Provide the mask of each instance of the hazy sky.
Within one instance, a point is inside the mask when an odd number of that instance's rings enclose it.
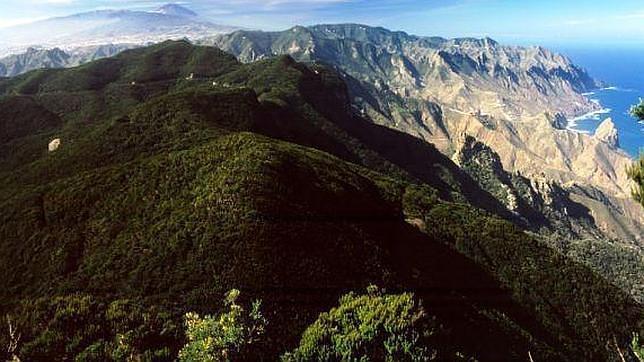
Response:
[[[603,44],[637,45],[644,47],[644,0],[542,0],[538,1],[516,0],[187,0],[180,3],[217,23],[264,29],[283,29],[297,24],[308,25],[317,23],[356,22],[382,26],[421,35],[492,37],[502,41],[516,43],[536,43],[548,45]],[[0,27],[55,16],[60,16],[89,10],[112,8],[125,8],[150,10],[166,2],[147,0],[0,0]]]

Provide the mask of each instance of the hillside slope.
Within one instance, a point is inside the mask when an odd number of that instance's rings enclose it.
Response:
[[[248,359],[271,358],[295,346],[300,334],[320,313],[334,305],[339,295],[375,283],[393,290],[413,290],[446,328],[442,339],[455,350],[482,360],[538,358],[552,360],[606,360],[628,355],[631,332],[640,328],[642,307],[604,279],[502,219],[514,217],[471,178],[429,144],[408,135],[371,123],[353,114],[342,78],[329,68],[304,65],[284,57],[246,65],[211,47],[194,47],[185,42],[167,42],[68,70],[38,71],[0,82],[2,132],[0,167],[0,308],[13,315],[23,335],[19,352],[28,360],[59,359],[100,350],[106,341],[122,336],[95,332],[119,318],[112,307],[168,311],[156,320],[130,318],[137,348],[171,359],[182,342],[177,316],[186,311],[211,312],[224,292],[236,286],[249,296],[263,298],[270,323],[267,338]],[[68,323],[60,311],[87,310],[83,318]],[[61,145],[50,153],[46,145],[57,137]]]

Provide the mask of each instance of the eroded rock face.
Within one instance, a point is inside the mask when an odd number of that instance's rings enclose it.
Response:
[[[248,62],[278,54],[291,54],[296,60],[321,61],[336,65],[351,76],[368,83],[385,85],[381,89],[392,95],[425,99],[448,105],[464,112],[475,112],[481,109],[492,116],[519,115],[527,110],[534,114],[549,110],[569,115],[598,107],[579,93],[596,88],[596,82],[583,70],[572,63],[569,59],[540,47],[518,47],[504,46],[491,39],[446,39],[435,37],[419,37],[400,32],[353,24],[339,24],[308,27],[298,27],[282,32],[268,33],[264,32],[242,31],[215,37],[210,43],[234,54],[243,61]]]
[[[607,236],[628,241],[635,244],[640,243],[644,230],[641,211],[632,206],[630,202],[608,195],[596,188],[575,184],[563,185],[542,175],[533,175],[529,178],[517,173],[510,173],[504,170],[500,157],[489,147],[471,136],[463,134],[457,139],[458,148],[452,159],[479,184],[482,188],[497,198],[525,224],[527,228],[537,231],[547,230],[554,234],[574,238],[586,238],[602,240]]]
[[[566,116],[561,113],[555,113],[554,115],[546,114],[546,119],[547,117],[550,122],[550,124],[553,128],[561,130],[565,130],[567,128],[568,124],[568,120]]]
[[[595,133],[594,137],[598,140],[603,142],[614,148],[619,148],[619,142],[618,131],[614,123],[611,118],[607,118],[600,124]]]

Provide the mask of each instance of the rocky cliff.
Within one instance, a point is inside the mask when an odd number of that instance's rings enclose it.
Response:
[[[223,49],[235,53],[242,61],[251,61],[277,54],[289,53],[298,59],[320,61],[338,65],[351,76],[375,85],[381,90],[408,98],[413,96],[451,106],[465,112],[484,111],[492,116],[518,117],[525,113],[537,114],[547,110],[556,110],[571,115],[597,107],[579,93],[595,88],[598,84],[583,70],[573,64],[569,59],[540,47],[527,48],[503,46],[491,39],[450,39],[419,37],[384,29],[351,24],[309,26],[297,27],[283,32],[271,33],[241,31],[216,37],[210,41]]]
[[[458,148],[452,159],[485,190],[496,197],[530,229],[538,233],[553,246],[565,254],[589,265],[605,277],[629,292],[640,302],[644,302],[644,282],[641,277],[644,270],[644,251],[636,242],[643,232],[642,220],[638,220],[639,207],[610,196],[595,188],[585,186],[569,185],[565,187],[554,181],[543,178],[528,179],[519,173],[510,173],[504,170],[499,156],[489,147],[471,136],[463,134],[457,141]],[[610,236],[622,240],[616,243],[607,239],[602,230],[610,230]]]
[[[614,123],[611,118],[608,118],[602,122],[597,129],[595,133],[595,137],[596,139],[605,143],[614,148],[619,148],[619,142],[618,131]]]

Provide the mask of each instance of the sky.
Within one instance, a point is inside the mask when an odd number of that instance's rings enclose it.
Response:
[[[413,34],[452,37],[472,36],[477,37],[488,36],[503,42],[517,44],[534,44],[556,46],[631,46],[644,48],[644,0],[434,0],[185,0],[180,3],[216,23],[266,30],[281,30],[296,25],[309,25],[323,23],[354,22],[406,31]],[[166,1],[148,0],[0,0],[0,28],[50,17],[100,9],[123,9],[152,10]]]

